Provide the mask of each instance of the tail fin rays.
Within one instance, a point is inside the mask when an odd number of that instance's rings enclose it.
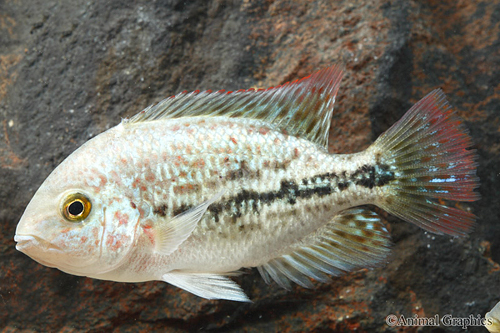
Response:
[[[459,201],[471,202],[479,199],[479,194],[473,190],[479,186],[479,180],[476,175],[477,157],[475,150],[470,150],[472,142],[467,130],[446,101],[443,92],[439,89],[433,91],[415,105],[374,143],[374,148],[381,153],[385,163],[390,164],[396,179],[389,183],[387,194],[376,204],[392,214],[434,233],[456,235],[465,235],[470,229],[476,218],[473,214],[464,210],[460,206]]]

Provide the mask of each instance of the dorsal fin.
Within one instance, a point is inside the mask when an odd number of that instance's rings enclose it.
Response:
[[[157,104],[147,108],[124,122],[128,124],[166,119],[201,116],[221,116],[257,119],[264,121],[291,135],[302,137],[326,147],[327,141],[335,99],[342,76],[342,69],[338,66],[333,66],[319,71],[303,79],[266,89],[252,89],[229,92],[222,90],[216,92],[204,91],[184,92],[166,99]]]

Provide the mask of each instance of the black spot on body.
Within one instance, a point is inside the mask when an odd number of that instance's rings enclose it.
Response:
[[[219,215],[222,211],[222,209],[221,205],[217,204],[213,204],[208,207],[208,210],[212,215],[216,223],[220,222],[219,221]]]
[[[154,208],[153,213],[160,216],[165,217],[166,215],[167,208],[168,208],[166,204],[163,204]]]
[[[338,185],[338,187],[340,190],[341,191],[345,190],[349,185],[349,183],[345,182],[339,182]]]
[[[394,172],[390,171],[389,165],[378,165],[378,164],[374,166],[372,165],[364,165],[359,169],[354,172],[351,176],[351,181],[355,182],[356,185],[367,187],[371,189],[377,186],[383,186],[389,182],[395,179]]]
[[[183,204],[177,208],[176,207],[173,211],[174,216],[176,216],[194,207],[191,205],[190,205]]]
[[[383,186],[392,181],[395,179],[395,175],[393,171],[391,171],[389,166],[387,165],[379,165],[379,173],[377,176],[377,186]]]

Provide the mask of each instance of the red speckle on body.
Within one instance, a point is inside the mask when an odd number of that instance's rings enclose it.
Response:
[[[234,137],[230,137],[230,139],[236,146],[237,142],[236,139]]]
[[[174,194],[180,194],[189,193],[190,191],[199,189],[199,185],[194,184],[187,184],[184,186],[174,186],[173,189]]]
[[[300,152],[299,152],[298,148],[295,148],[294,150],[294,154],[295,158],[298,158],[300,156]]]
[[[107,246],[109,250],[114,251],[118,250],[122,245],[122,243],[120,239],[117,239],[118,237],[114,235],[107,235],[106,242],[106,246]]]
[[[88,242],[86,241],[89,239],[85,236],[83,236],[80,238],[81,242],[82,243]]]
[[[151,172],[148,172],[146,175],[145,180],[149,182],[153,183],[156,179],[155,175]]]
[[[116,171],[111,171],[110,176],[111,174],[111,179],[116,183],[120,185],[122,185],[122,181],[121,178]]]
[[[107,178],[105,176],[101,175],[97,176],[99,177],[101,181],[100,186],[101,187],[103,187],[107,182]]]
[[[95,228],[92,228],[92,234],[94,238],[98,238],[98,236],[99,232],[97,227],[93,227]]]
[[[192,167],[199,168],[203,168],[205,165],[205,161],[201,158],[196,160],[195,160],[192,165]]]
[[[126,225],[128,222],[129,218],[128,214],[121,213],[120,211],[116,211],[114,215],[115,219],[118,221],[119,225]]]
[[[154,244],[155,242],[154,231],[152,227],[153,226],[147,225],[143,226],[142,226],[144,234],[147,236],[151,244]]]
[[[130,204],[133,209],[136,209],[137,207],[135,203],[131,201]]]

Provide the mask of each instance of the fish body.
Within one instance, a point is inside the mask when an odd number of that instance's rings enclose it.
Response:
[[[473,214],[443,204],[443,200],[472,201],[479,198],[473,190],[478,184],[474,151],[466,149],[472,145],[465,129],[449,107],[440,91],[435,91],[418,103],[398,122],[365,151],[355,154],[337,155],[327,153],[326,140],[342,71],[334,66],[301,80],[265,90],[254,90],[182,93],[147,109],[87,142],[58,166],[42,185],[28,206],[16,230],[17,248],[43,264],[73,274],[108,280],[127,282],[163,280],[202,297],[247,301],[245,293],[228,277],[243,267],[257,267],[265,280],[289,288],[291,281],[305,287],[313,287],[310,278],[325,282],[333,275],[376,264],[384,260],[389,250],[389,235],[378,215],[362,205],[373,204],[433,232],[463,236],[475,219]]]
[[[143,262],[158,262],[159,275],[166,270],[199,270],[201,266],[212,272],[226,272],[235,271],[242,267],[257,267],[296,248],[298,239],[302,239],[330,221],[332,216],[345,209],[374,201],[381,189],[349,184],[356,182],[352,175],[361,171],[364,164],[376,162],[366,154],[350,155],[331,155],[309,141],[272,130],[262,121],[216,117],[208,119],[196,117],[179,119],[166,123],[159,122],[152,126],[139,126],[130,132],[119,126],[109,133],[115,136],[112,141],[118,143],[134,142],[125,146],[96,147],[97,151],[109,156],[123,150],[125,155],[99,173],[91,181],[100,186],[103,178],[113,189],[122,183],[128,192],[120,193],[119,199],[141,211],[140,226],[145,246],[137,249],[155,248],[155,237],[149,237],[148,228],[165,219],[171,219],[198,203],[208,200],[216,193],[222,193],[221,197],[209,207],[188,239],[179,246],[179,250],[169,256],[142,251],[135,254],[143,260],[131,260],[136,281],[150,280],[150,273],[142,269]],[[113,170],[121,170],[117,183],[107,177]],[[144,163],[145,154],[150,161]],[[127,270],[126,280],[131,278]]]

